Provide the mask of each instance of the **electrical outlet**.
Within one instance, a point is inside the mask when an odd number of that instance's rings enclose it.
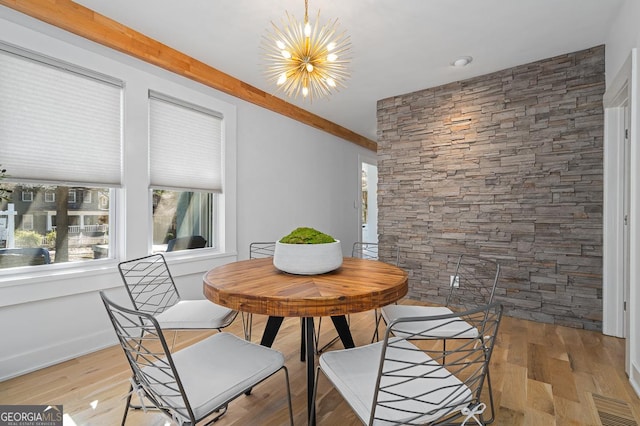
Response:
[[[450,278],[450,286],[451,286],[455,288],[459,288],[459,276],[457,275],[451,275]]]

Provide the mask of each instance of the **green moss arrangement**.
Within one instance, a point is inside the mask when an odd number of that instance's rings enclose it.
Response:
[[[289,244],[319,244],[332,243],[336,241],[334,238],[315,229],[307,227],[301,227],[296,229],[286,236],[279,240],[280,243]]]

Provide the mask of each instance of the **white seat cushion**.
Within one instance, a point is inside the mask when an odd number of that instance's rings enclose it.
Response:
[[[279,370],[284,364],[284,356],[278,351],[262,346],[248,342],[230,333],[222,332],[214,335],[174,353],[172,357],[186,393],[196,418],[200,419],[230,399],[242,393]],[[155,368],[149,374],[161,380],[167,379]],[[183,405],[178,397],[171,398],[177,406]],[[150,367],[146,367],[144,372],[149,372]],[[180,413],[187,417],[186,413]]]
[[[417,377],[426,375],[427,376],[410,382],[399,378],[382,377],[381,387],[395,383],[399,383],[388,390],[400,395],[420,398],[422,402],[408,400],[386,403],[392,407],[431,413],[414,420],[411,424],[427,423],[436,419],[446,412],[455,412],[466,406],[472,396],[468,387],[420,350],[413,351],[396,349],[388,346],[386,358],[398,358],[422,365],[409,368],[402,373]],[[368,424],[373,402],[383,342],[379,342],[357,348],[333,351],[322,354],[319,360],[319,364],[322,370],[349,404],[364,424]],[[410,419],[408,413],[378,406],[375,417],[392,420],[391,424],[385,421],[375,421],[375,425],[394,424],[402,424]],[[385,371],[399,367],[400,363],[387,361],[385,365]],[[396,342],[399,346],[416,349],[409,341]],[[379,393],[379,401],[390,399],[389,394]],[[454,407],[452,409],[438,410],[445,405]]]
[[[410,336],[410,334],[418,334],[428,328],[427,334],[432,338],[459,338],[470,339],[477,338],[479,334],[477,329],[466,322],[459,318],[450,318],[452,319],[401,323],[394,326],[394,335]],[[401,318],[433,316],[448,315],[454,313],[448,307],[434,306],[394,305],[389,305],[381,308],[382,316],[388,325],[396,319]],[[416,340],[421,337],[415,336]]]
[[[208,300],[202,300],[182,300],[167,309],[155,317],[161,327],[165,329],[212,329],[225,327],[231,323],[238,312],[216,304]]]

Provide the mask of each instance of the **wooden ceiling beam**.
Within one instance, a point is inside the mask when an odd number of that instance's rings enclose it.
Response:
[[[348,129],[267,93],[240,80],[159,42],[90,9],[69,0],[0,0],[0,4],[105,46],[142,60],[220,91],[303,123],[373,151],[377,151],[377,143]]]

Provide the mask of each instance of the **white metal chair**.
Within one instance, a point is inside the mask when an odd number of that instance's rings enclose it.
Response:
[[[320,357],[316,375],[322,371],[354,411],[363,424],[371,425],[476,424],[488,424],[483,415],[487,405],[480,399],[502,314],[502,305],[491,304],[460,313],[444,315],[398,318],[388,324],[382,341],[360,347],[323,353]],[[470,338],[456,339],[454,346],[444,353],[438,343],[453,328]],[[316,377],[314,392],[314,411],[318,381]],[[409,335],[403,332],[407,329],[414,330]]]
[[[180,296],[163,254],[159,253],[119,263],[118,268],[135,310],[154,316],[163,329],[183,330],[204,329],[215,329],[220,330],[232,323],[237,315],[237,311],[215,304],[208,300],[184,300]]]
[[[101,292],[100,294],[121,346],[132,370],[132,390],[128,396],[122,422],[124,426],[131,403],[132,395],[138,395],[144,408],[144,399],[179,424],[194,425],[216,414],[207,424],[217,420],[226,410],[229,403],[280,370],[284,370],[287,389],[290,424],[293,425],[293,417],[288,372],[284,364],[284,355],[278,351],[248,342],[229,333],[217,333],[184,349],[172,353],[169,349],[158,321],[153,315],[120,306],[112,302]]]
[[[449,314],[453,312],[452,307],[459,311],[471,309],[483,305],[492,303],[500,274],[500,266],[497,262],[490,259],[464,254],[466,255],[449,255],[444,258],[442,267],[431,282],[445,283],[446,301],[444,306],[422,306],[397,304],[385,306],[381,310],[382,316],[387,324],[400,317],[424,316]],[[405,331],[411,334],[412,330],[409,328]],[[407,323],[404,327],[411,327]]]
[[[408,317],[449,315],[454,313],[453,307],[456,311],[466,310],[492,303],[500,274],[500,265],[494,260],[464,254],[466,255],[449,255],[444,257],[442,267],[434,278],[435,282],[443,282],[447,285],[446,289],[447,293],[445,306],[423,306],[398,304],[385,306],[380,311],[386,324],[390,324],[399,318]],[[464,323],[454,322],[445,327],[439,327],[438,332],[441,333],[443,354],[446,352],[447,340],[454,339],[461,339],[473,337],[465,334],[463,330],[455,327],[465,328]],[[402,335],[417,335],[415,327],[421,327],[421,325],[408,322],[396,326],[393,331]],[[495,413],[489,373],[487,382],[489,389],[491,416],[487,423],[492,422]]]

